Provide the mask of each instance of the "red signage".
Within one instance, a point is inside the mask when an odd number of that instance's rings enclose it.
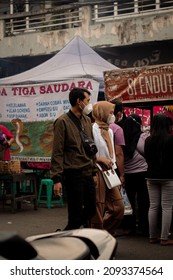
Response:
[[[114,70],[104,72],[105,91],[106,99],[109,101],[120,98],[124,103],[135,102],[155,101],[166,100],[173,100],[173,64],[164,64],[164,65],[140,67],[141,68],[130,68]]]

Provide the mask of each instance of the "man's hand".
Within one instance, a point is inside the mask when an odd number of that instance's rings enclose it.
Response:
[[[62,194],[62,185],[59,181],[59,183],[54,184],[54,195],[57,196],[62,196],[63,192]]]
[[[94,184],[97,185],[97,175],[95,175],[94,177],[93,175]]]

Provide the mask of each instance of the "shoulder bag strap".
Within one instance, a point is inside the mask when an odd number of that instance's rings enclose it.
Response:
[[[82,127],[80,121],[79,122],[70,110],[67,114],[70,119],[71,119],[78,129],[80,131],[82,131]]]

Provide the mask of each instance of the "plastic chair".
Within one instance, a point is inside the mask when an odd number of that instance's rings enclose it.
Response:
[[[57,204],[61,206],[62,207],[64,207],[64,204],[62,196],[57,199],[53,199],[53,186],[54,184],[52,180],[50,179],[41,179],[40,188],[39,186],[38,201],[38,207],[40,203],[41,204],[46,204],[47,206],[47,208],[52,208],[55,203],[55,205]]]
[[[29,180],[26,180],[22,182],[21,191],[22,192],[27,193],[25,192],[29,192],[33,193],[34,191],[33,182]]]

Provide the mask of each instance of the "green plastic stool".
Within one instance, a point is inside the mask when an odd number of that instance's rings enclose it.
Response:
[[[53,199],[53,188],[54,184],[52,180],[50,179],[41,179],[40,188],[39,186],[38,201],[38,207],[40,203],[41,204],[46,204],[48,208],[52,208],[55,203],[55,205],[57,204],[62,206],[60,207],[64,207],[64,204],[62,196],[58,199]]]
[[[25,192],[29,192],[33,193],[34,192],[33,183],[33,182],[29,180],[24,180],[26,181],[23,181],[21,189],[21,191],[25,193]]]

